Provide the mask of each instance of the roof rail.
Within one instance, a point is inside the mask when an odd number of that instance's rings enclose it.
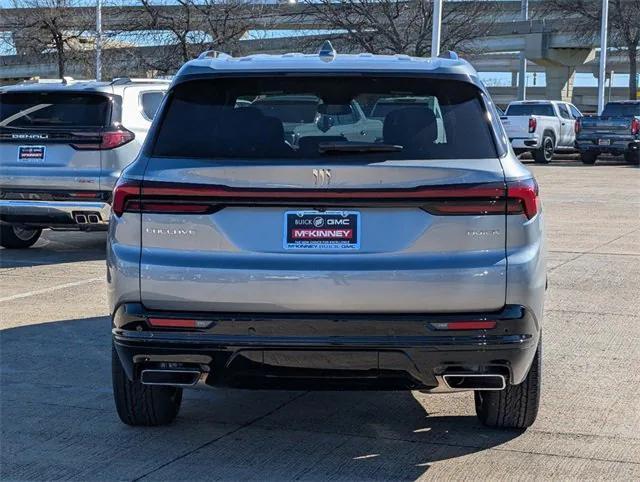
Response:
[[[68,76],[61,78],[41,78],[36,76],[25,80],[24,79],[23,83],[44,83],[57,84],[55,83],[66,84],[71,83],[76,81],[72,77]]]
[[[453,60],[459,60],[459,57],[456,52],[449,50],[447,50],[442,52],[437,56],[440,58],[448,59]]]
[[[197,59],[218,58],[232,58],[232,56],[226,53],[216,50],[207,50],[198,55]]]
[[[140,78],[119,77],[113,79],[110,84],[113,85],[123,85],[133,83],[168,83],[171,81],[167,79],[162,79]]]

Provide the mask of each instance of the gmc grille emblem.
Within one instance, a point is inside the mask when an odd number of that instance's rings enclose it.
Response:
[[[332,173],[331,175],[331,169],[313,169],[312,173],[314,178],[314,185],[319,186],[329,186],[331,182]]]

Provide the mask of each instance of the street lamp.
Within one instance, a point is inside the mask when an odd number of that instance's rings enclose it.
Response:
[[[443,0],[434,0],[433,15],[432,41],[431,46],[431,57],[438,57],[440,50],[441,27],[442,19],[442,12]]]
[[[606,77],[607,42],[608,14],[608,0],[602,0],[601,26],[600,39],[599,77],[598,78],[598,107],[597,112],[600,116],[604,108],[605,85]]]
[[[96,80],[100,82],[102,75],[102,61],[101,57],[102,45],[102,14],[102,0],[97,0],[96,11],[96,29],[95,46]]]

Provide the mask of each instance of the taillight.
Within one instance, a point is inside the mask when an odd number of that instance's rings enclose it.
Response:
[[[164,318],[154,317],[149,317],[148,322],[152,327],[173,328],[206,328],[211,325],[211,321],[206,320],[192,319]]]
[[[528,219],[532,219],[540,210],[540,206],[538,186],[536,180],[532,178],[527,180],[507,182],[507,197],[510,202],[507,206],[507,214],[524,214]]]
[[[497,322],[495,321],[489,321],[479,320],[477,321],[461,321],[439,322],[434,322],[430,323],[431,327],[437,330],[469,330],[492,329],[496,328]]]
[[[534,133],[537,127],[537,120],[535,117],[531,117],[529,118],[528,129],[529,133]]]
[[[577,135],[580,133],[581,129],[581,121],[578,117],[578,119],[576,119],[574,126],[575,134]]]
[[[77,143],[72,143],[71,146],[77,150],[107,150],[116,148],[124,145],[134,140],[136,134],[126,129],[121,128],[114,130],[106,131],[95,135],[97,142]]]
[[[113,192],[112,201],[112,209],[115,215],[120,216],[126,211],[139,211],[140,205],[141,186],[140,181],[121,178],[117,182]]]
[[[631,127],[631,133],[632,135],[636,135],[640,133],[640,119],[636,118],[634,118],[633,120],[632,118],[630,129]]]

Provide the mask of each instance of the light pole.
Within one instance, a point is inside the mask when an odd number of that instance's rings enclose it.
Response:
[[[604,108],[605,85],[606,79],[607,40],[608,16],[608,0],[602,0],[600,47],[599,69],[598,86],[598,108],[597,112],[600,116]]]
[[[100,82],[102,75],[102,60],[101,56],[102,52],[102,9],[102,0],[97,0],[96,11],[96,27],[95,50],[96,72],[96,80]]]
[[[518,90],[518,100],[526,100],[527,67],[527,61],[525,53],[525,50],[522,50],[519,55],[520,59],[519,77]],[[524,22],[528,20],[528,0],[521,0],[521,18]]]
[[[442,12],[443,0],[433,0],[433,27],[432,32],[431,55],[433,57],[437,57],[440,53],[441,24],[442,22]]]

